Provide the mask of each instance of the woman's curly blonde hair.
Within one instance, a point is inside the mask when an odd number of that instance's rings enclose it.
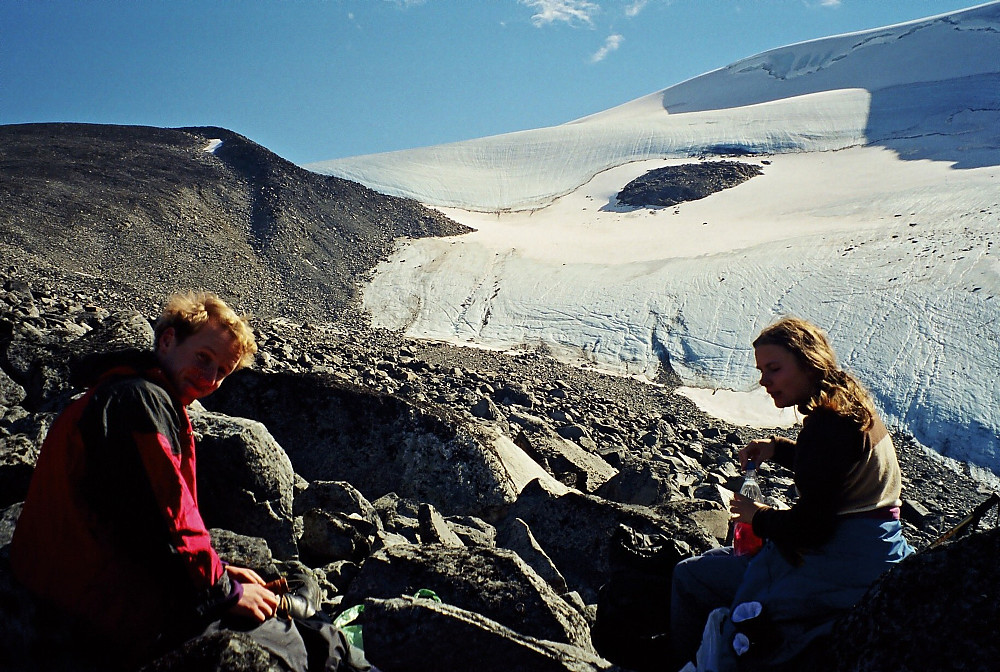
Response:
[[[826,408],[842,416],[854,419],[865,431],[873,425],[876,415],[876,410],[871,396],[865,387],[852,375],[838,366],[835,353],[825,332],[817,326],[803,319],[794,317],[783,317],[763,330],[753,342],[755,348],[762,345],[777,345],[789,350],[817,381],[816,390],[811,397],[797,407],[803,415],[820,408]]]
[[[239,315],[214,293],[206,291],[188,291],[177,293],[169,297],[154,328],[155,343],[159,343],[161,334],[168,328],[173,328],[179,342],[194,334],[212,320],[229,330],[233,336],[237,347],[238,362],[236,369],[243,368],[251,364],[258,349],[253,332],[246,316]]]

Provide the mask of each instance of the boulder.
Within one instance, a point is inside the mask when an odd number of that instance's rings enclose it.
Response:
[[[299,541],[299,547],[305,560],[314,565],[320,565],[340,561],[362,562],[372,550],[377,530],[375,526],[356,514],[347,515],[342,513],[314,508],[303,514],[303,531]]]
[[[538,638],[569,643],[591,651],[589,626],[579,613],[567,603],[514,552],[500,548],[471,548],[424,544],[419,546],[397,545],[380,550],[368,558],[344,597],[343,605],[358,604],[369,598],[389,599],[403,595],[412,595],[424,587],[433,590],[444,602],[480,614],[520,633]]]
[[[207,525],[266,539],[272,550],[283,558],[292,557],[297,554],[293,523],[293,496],[295,477],[289,458],[263,425],[251,420],[200,411],[197,404],[193,404],[190,413],[197,444],[199,507]]]
[[[531,637],[481,615],[449,604],[440,604],[429,600],[401,597],[392,599],[367,599],[362,617],[366,658],[380,669],[414,672],[508,672],[515,670],[538,672],[587,672],[610,671],[619,669],[587,649]]]
[[[1000,552],[1000,528],[992,528],[912,555],[883,576],[854,608],[836,623],[829,648],[817,654],[826,660],[832,657],[839,672],[915,672],[927,670],[994,670],[1000,660],[1000,642],[996,635],[996,625],[1000,620],[1000,575],[995,564]]]
[[[266,579],[277,575],[279,571],[274,562],[274,558],[266,540],[258,537],[237,534],[228,530],[213,528],[210,532],[212,540],[212,545],[221,559],[233,565],[253,569]]]
[[[23,387],[11,378],[7,373],[0,369],[0,407],[10,407],[20,405],[24,400],[26,396],[26,392]]]
[[[618,473],[616,469],[606,462],[600,456],[583,449],[580,445],[552,430],[532,432],[528,430],[521,430],[513,442],[528,454],[536,462],[544,466],[556,479],[581,491],[592,493]]]
[[[91,353],[130,349],[151,350],[153,343],[153,331],[147,319],[136,311],[125,311],[111,316],[84,336],[74,333],[62,333],[52,330],[42,331],[24,327],[15,332],[5,353],[6,369],[14,373],[15,379],[25,390],[23,405],[30,410],[60,410],[65,404],[67,395],[73,391],[70,380],[70,362]]]
[[[39,452],[39,445],[27,435],[23,434],[8,435],[0,429],[0,506],[7,506],[25,499],[30,481]]]
[[[698,553],[719,545],[706,534],[679,504],[662,505],[657,511],[644,507],[625,505],[577,492],[554,493],[539,482],[534,482],[523,490],[503,521],[496,523],[501,536],[508,526],[526,524],[541,547],[563,575],[570,590],[579,592],[587,604],[595,604],[599,587],[606,582],[608,573],[608,551],[613,532],[621,523],[646,534],[656,533],[682,540]]]
[[[567,593],[568,589],[565,579],[551,559],[533,536],[529,527],[521,519],[515,519],[512,523],[506,526],[504,533],[498,541],[499,545],[514,552],[523,560],[560,595]]]
[[[205,406],[220,412],[250,417],[264,423],[287,452],[297,472],[308,480],[328,479],[347,480],[371,501],[391,492],[435,506],[446,515],[476,515],[488,520],[501,514],[526,482],[546,474],[507,439],[490,428],[463,421],[440,408],[417,404],[395,396],[370,392],[344,383],[331,376],[311,376],[243,370],[232,376],[220,390],[203,401]]]
[[[308,483],[305,489],[296,495],[294,501],[294,511],[296,515],[301,515],[311,509],[321,509],[327,511],[334,511],[348,516],[353,515],[362,518],[377,528],[381,530],[383,526],[377,510],[354,486],[344,481],[330,481],[320,480]]]
[[[175,650],[142,667],[140,672],[287,672],[287,668],[272,654],[262,647],[247,634],[233,631],[214,632],[214,633],[192,640]]]
[[[418,511],[418,520],[421,539],[423,543],[440,544],[448,546],[464,546],[463,542],[451,528],[446,519],[430,504],[422,503]]]

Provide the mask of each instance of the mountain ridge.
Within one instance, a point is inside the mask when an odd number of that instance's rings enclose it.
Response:
[[[163,128],[90,124],[27,124],[0,126],[0,171],[6,187],[0,197],[0,253],[17,263],[75,274],[80,283],[128,284],[153,303],[166,291],[189,286],[212,286],[254,313],[326,320],[331,314],[354,310],[360,283],[375,263],[389,255],[398,238],[461,234],[469,229],[414,202],[379,194],[359,184],[308,172],[233,131],[213,127]],[[220,279],[217,268],[227,269]]]

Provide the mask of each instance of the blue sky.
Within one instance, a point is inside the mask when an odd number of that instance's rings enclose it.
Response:
[[[960,0],[288,0],[281,2],[226,0],[0,0],[0,124],[63,121],[164,126],[214,125],[234,130],[297,163],[430,145],[558,124],[613,107],[762,51],[801,41],[921,18],[979,4]]]

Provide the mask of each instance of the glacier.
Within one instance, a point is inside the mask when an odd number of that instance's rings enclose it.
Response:
[[[305,168],[356,180],[381,192],[415,198],[476,230],[461,237],[407,241],[374,274],[363,297],[375,323],[420,337],[491,348],[543,345],[561,357],[652,380],[667,362],[689,386],[750,392],[757,384],[749,342],[778,315],[796,313],[827,329],[843,364],[868,384],[886,418],[942,454],[1000,474],[1000,305],[1000,1],[951,14],[776,48],[597,114],[556,126],[424,148],[320,162]],[[655,167],[709,159],[723,154],[761,166],[764,175],[701,200],[666,208],[628,208],[617,203],[615,195],[628,181]]]

